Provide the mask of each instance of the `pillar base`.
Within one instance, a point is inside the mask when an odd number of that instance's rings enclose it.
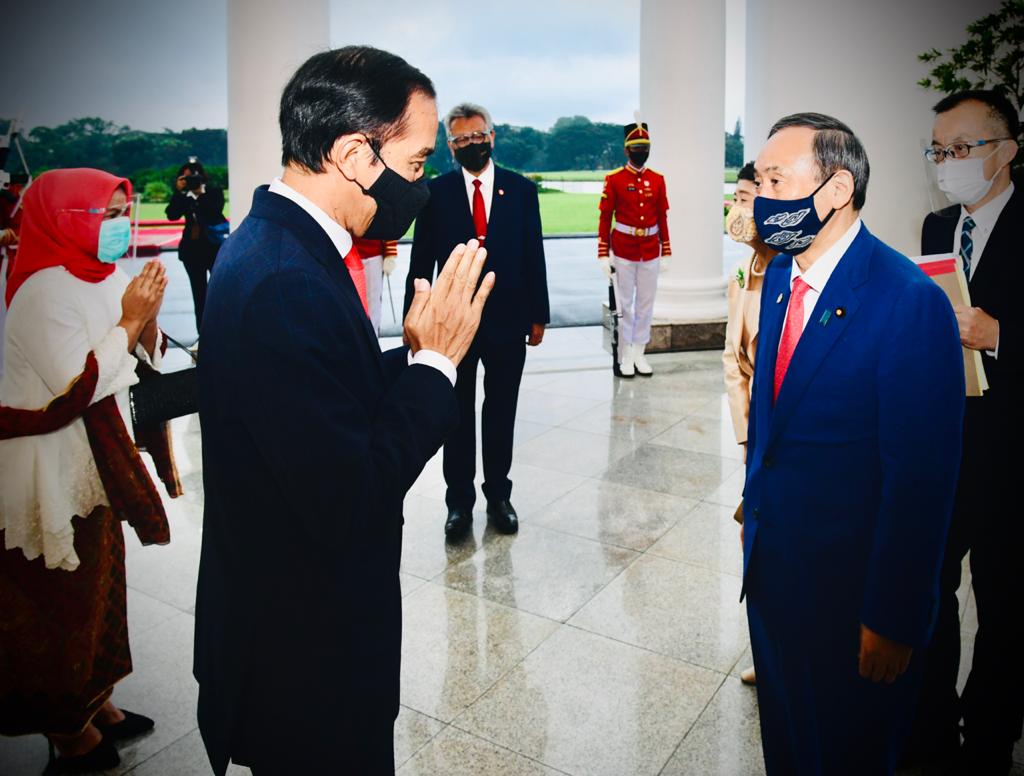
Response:
[[[726,320],[694,322],[673,322],[656,319],[652,325],[651,340],[646,349],[648,353],[712,350],[724,349]],[[603,340],[605,350],[611,354],[612,315],[606,302],[603,306]]]

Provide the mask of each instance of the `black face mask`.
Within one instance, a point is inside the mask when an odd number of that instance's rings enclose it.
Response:
[[[643,168],[645,165],[649,157],[649,149],[643,148],[631,148],[627,151],[630,162],[635,168]]]
[[[362,237],[367,239],[396,240],[404,236],[421,210],[425,207],[430,197],[430,193],[425,177],[414,183],[395,172],[384,163],[377,150],[371,146],[371,149],[384,166],[383,172],[368,189],[355,181],[364,194],[373,198],[377,205],[377,211]]]
[[[492,145],[488,142],[483,142],[479,143],[472,143],[462,148],[458,148],[454,150],[454,155],[457,162],[468,171],[472,173],[476,173],[482,171],[486,166],[491,157],[492,151]]]

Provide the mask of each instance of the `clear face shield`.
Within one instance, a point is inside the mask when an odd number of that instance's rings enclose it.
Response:
[[[1000,170],[992,170],[992,164],[986,164],[989,157],[998,152],[1001,144],[1011,140],[1003,136],[983,139],[958,141],[942,146],[929,140],[921,140],[921,155],[925,171],[925,178],[931,211],[941,217],[960,218],[960,205],[971,205],[983,199],[988,193]],[[991,173],[991,177],[986,177],[986,172]]]
[[[950,200],[940,187],[938,177],[940,164],[935,162],[937,146],[933,147],[931,139],[919,138],[920,161],[928,198],[929,208],[932,213],[941,217],[949,216],[954,219],[959,219],[960,213],[958,208],[954,207],[955,203]]]

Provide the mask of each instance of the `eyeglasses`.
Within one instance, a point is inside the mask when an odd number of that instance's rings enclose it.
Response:
[[[967,158],[973,148],[1004,141],[1012,139],[1004,137],[1004,138],[985,139],[974,142],[959,142],[950,144],[944,147],[934,146],[925,150],[924,155],[927,160],[935,164],[941,164],[946,158],[959,159],[963,159]]]
[[[458,148],[463,148],[471,144],[481,143],[489,139],[491,132],[475,131],[474,132],[453,136],[449,138],[449,143]]]
[[[132,205],[132,201],[130,200],[122,205],[105,208],[64,208],[59,212],[76,213],[81,213],[93,215],[102,215],[106,218],[114,218],[129,215]]]

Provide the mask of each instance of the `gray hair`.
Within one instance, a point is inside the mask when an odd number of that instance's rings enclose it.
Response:
[[[452,137],[452,125],[455,120],[476,117],[481,117],[485,121],[487,132],[493,131],[494,125],[490,115],[486,108],[474,103],[464,102],[453,107],[447,114],[444,121],[447,135]]]

